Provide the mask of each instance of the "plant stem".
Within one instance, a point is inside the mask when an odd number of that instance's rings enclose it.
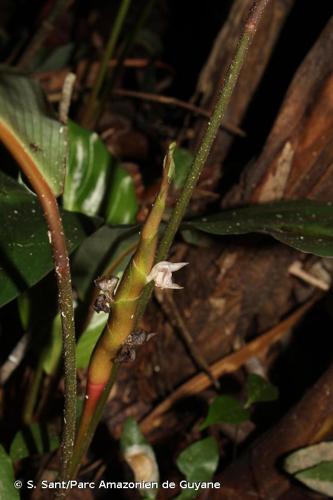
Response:
[[[0,135],[2,140],[23,171],[39,199],[49,231],[48,233],[52,250],[58,290],[58,303],[62,324],[65,383],[65,396],[63,430],[61,449],[61,467],[60,474],[61,480],[67,480],[74,445],[76,416],[76,347],[73,302],[69,261],[64,231],[57,201],[55,195],[27,152],[23,149],[10,129],[0,122]]]
[[[90,128],[93,124],[98,106],[98,99],[108,68],[108,64],[111,58],[113,57],[115,48],[119,38],[131,1],[132,0],[122,0],[113,26],[109,38],[108,42],[101,61],[96,79],[81,121],[82,126]]]
[[[166,259],[173,240],[184,216],[191,197],[205,164],[223,119],[244,62],[249,47],[253,39],[263,12],[270,0],[258,0],[253,3],[234,57],[228,71],[222,88],[206,130],[179,198],[169,220],[163,236],[157,251],[156,262],[162,261]],[[142,316],[146,307],[154,287],[150,284],[146,286],[142,295],[137,312],[137,320]]]
[[[99,340],[90,362],[88,375],[87,392],[87,397],[82,415],[70,472],[71,478],[75,475],[83,455],[87,450],[92,438],[116,375],[117,367],[113,362],[117,353],[138,319],[136,303],[140,305],[140,314],[144,309],[149,298],[146,292],[142,300],[142,287],[145,281],[145,277],[151,267],[151,250],[155,245],[159,225],[166,201],[166,193],[162,184],[163,203],[155,202],[153,210],[149,215],[143,229],[139,246],[135,255],[125,272],[117,290],[111,314],[106,328]],[[228,72],[226,79],[204,137],[189,174],[182,192],[171,217],[157,253],[157,261],[165,260],[173,239],[181,222],[194,189],[205,163],[223,118],[244,61],[247,50],[251,42],[261,15],[269,0],[260,0],[253,4],[251,11],[233,61]],[[162,183],[166,184],[169,180],[164,174]],[[152,290],[153,286],[148,286],[145,290]],[[91,388],[91,396],[89,396],[89,383]],[[135,311],[135,319],[131,313]]]
[[[66,9],[70,3],[70,0],[56,0],[53,5],[47,18],[43,20],[42,24],[34,35],[24,52],[19,60],[18,65],[19,68],[29,69],[32,61],[36,53],[42,46],[45,40],[49,34],[53,31],[55,23],[59,17]]]
[[[166,258],[173,240],[183,218],[195,187],[207,160],[213,144],[224,117],[234,89],[247,54],[248,49],[253,39],[259,20],[264,9],[269,0],[260,0],[253,4],[235,55],[227,73],[224,84],[221,91],[205,133],[185,183],[184,188],[179,198],[173,211],[158,249],[157,257],[157,261],[162,260]]]
[[[42,363],[40,358],[37,366],[33,374],[33,378],[26,398],[23,413],[23,421],[26,426],[32,424],[34,411],[41,384],[43,379],[43,370]]]
[[[142,9],[139,15],[134,27],[130,31],[126,39],[122,49],[117,58],[116,66],[112,70],[109,80],[105,86],[105,90],[102,97],[101,101],[103,102],[109,92],[112,91],[115,82],[116,82],[119,72],[120,68],[122,67],[124,62],[134,43],[139,32],[142,28],[146,21],[156,0],[149,0],[146,4]]]

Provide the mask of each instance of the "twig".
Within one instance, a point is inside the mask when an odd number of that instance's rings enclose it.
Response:
[[[220,388],[219,382],[212,372],[208,363],[198,349],[186,324],[174,300],[172,292],[163,292],[155,288],[155,295],[163,311],[166,315],[168,319],[178,330],[189,352],[199,369],[206,373],[217,390]]]
[[[28,45],[26,49],[19,60],[18,65],[19,68],[29,69],[32,61],[36,53],[42,46],[45,40],[53,30],[56,22],[60,15],[64,12],[71,2],[71,0],[56,0],[48,16],[42,23],[40,27],[35,34]]]
[[[128,97],[155,102],[167,105],[179,107],[192,112],[196,114],[204,117],[210,119],[211,115],[211,112],[204,109],[193,104],[189,102],[183,101],[174,97],[149,93],[130,90],[124,89],[114,89],[112,94],[124,97]],[[246,133],[238,127],[228,123],[223,122],[220,126],[227,131],[233,134],[238,136],[245,137]]]
[[[275,343],[281,338],[299,321],[309,308],[311,308],[317,299],[316,298],[309,301],[303,305],[283,321],[263,335],[250,342],[238,351],[231,354],[214,363],[210,366],[210,370],[215,377],[220,377],[222,374],[234,372],[244,365],[250,358],[259,354],[263,355],[271,345]],[[166,399],[141,421],[140,426],[144,433],[149,431],[160,424],[160,417],[169,410],[179,400],[199,393],[211,386],[212,381],[206,374],[200,373],[179,387]]]
[[[325,291],[329,290],[331,283],[323,280],[306,271],[302,267],[302,263],[299,261],[294,261],[290,266],[287,271],[292,275],[297,277],[302,280],[306,283],[312,286],[320,289]]]

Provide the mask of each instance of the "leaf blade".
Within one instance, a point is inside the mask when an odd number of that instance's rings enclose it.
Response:
[[[281,242],[301,251],[314,254],[323,257],[333,257],[333,207],[331,202],[319,202],[312,200],[292,200],[239,208],[232,210],[227,210],[221,213],[185,222],[183,227],[192,227],[211,234],[220,235],[239,235],[257,232],[270,235]]]

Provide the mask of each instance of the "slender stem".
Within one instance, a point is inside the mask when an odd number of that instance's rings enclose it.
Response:
[[[38,197],[43,210],[49,231],[48,233],[52,250],[58,290],[58,303],[62,324],[65,383],[65,396],[63,428],[61,451],[61,465],[60,476],[62,480],[67,480],[74,445],[76,416],[76,347],[73,303],[69,260],[63,226],[56,198],[48,184],[25,149],[23,149],[12,132],[0,121],[0,137],[20,166]]]
[[[28,69],[30,68],[32,61],[36,53],[40,48],[43,44],[48,35],[53,31],[55,23],[59,17],[66,9],[70,3],[71,0],[56,0],[48,16],[42,23],[37,31],[34,35],[21,57],[18,63],[18,67]]]
[[[43,370],[42,363],[40,358],[37,366],[33,374],[33,378],[26,398],[23,413],[23,422],[27,425],[31,424],[33,417],[35,407],[40,388],[43,378]]]
[[[122,67],[127,56],[136,40],[137,36],[139,32],[142,28],[146,21],[156,0],[149,0],[146,4],[141,10],[133,28],[130,31],[126,38],[125,42],[121,51],[117,59],[116,64],[114,68],[111,73],[109,80],[106,85],[101,99],[102,104],[107,97],[111,90],[112,91],[120,70]]]
[[[70,472],[71,478],[75,475],[82,457],[87,449],[92,438],[114,380],[117,370],[113,361],[114,357],[138,318],[137,313],[133,319],[132,311],[136,311],[138,302],[145,306],[140,297],[142,287],[146,273],[151,266],[150,260],[146,261],[148,250],[154,247],[161,216],[164,210],[166,191],[161,187],[161,200],[163,192],[163,202],[157,200],[145,224],[138,249],[126,272],[118,288],[113,307],[106,329],[99,340],[89,366],[88,381],[90,385],[91,399],[88,395],[82,415]],[[223,118],[244,61],[247,50],[251,42],[262,12],[269,0],[260,0],[254,3],[233,61],[228,72],[225,83],[213,112],[204,137],[181,195],[168,224],[157,254],[157,261],[162,260],[166,257],[174,237],[185,212],[193,191],[207,158]],[[169,183],[169,174],[163,177],[163,183]]]
[[[98,99],[108,68],[110,59],[113,57],[115,48],[119,38],[131,1],[132,0],[122,0],[113,26],[110,35],[107,45],[103,55],[97,76],[84,113],[82,117],[81,123],[83,126],[90,127],[93,123],[98,105]]]
[[[158,262],[166,259],[173,240],[184,216],[194,189],[202,172],[223,119],[244,62],[249,47],[253,39],[263,12],[266,6],[272,0],[259,0],[254,2],[252,6],[234,57],[228,71],[222,88],[206,130],[179,198],[169,220],[165,231],[157,251],[156,261]],[[137,312],[137,320],[141,317],[146,307],[154,287],[151,284],[146,286],[140,300]]]

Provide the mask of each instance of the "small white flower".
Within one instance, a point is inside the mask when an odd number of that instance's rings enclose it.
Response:
[[[166,261],[161,261],[154,266],[151,271],[147,277],[147,282],[154,281],[156,286],[162,289],[182,289],[182,287],[172,281],[172,272],[176,271],[180,269],[188,264],[187,262],[174,263]]]

